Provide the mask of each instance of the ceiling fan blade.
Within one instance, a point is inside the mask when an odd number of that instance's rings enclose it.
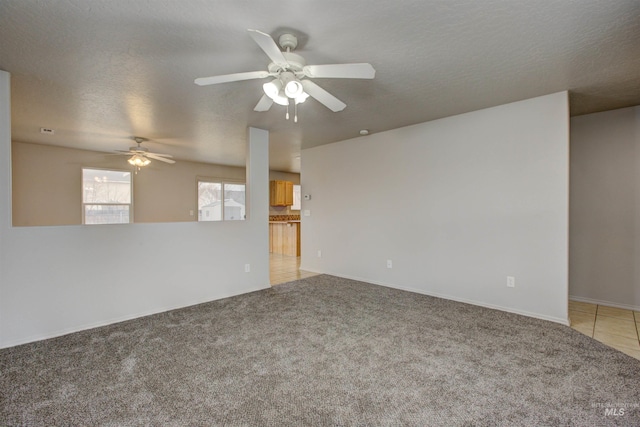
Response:
[[[307,94],[314,98],[321,103],[334,112],[338,112],[343,110],[346,106],[346,104],[319,86],[313,82],[305,79],[301,80],[304,90]]]
[[[167,163],[174,164],[175,162],[174,160],[168,159],[164,157],[159,156],[153,153],[148,153],[147,152],[146,157],[156,160],[161,161]]]
[[[284,56],[282,52],[276,43],[270,35],[260,31],[256,30],[248,29],[249,34],[253,39],[274,63],[278,65],[288,65],[288,62]]]
[[[260,112],[264,111],[268,111],[271,107],[274,101],[265,94],[262,97],[254,108],[254,111],[258,111]]]
[[[305,75],[311,78],[344,78],[367,79],[373,79],[375,76],[375,69],[368,63],[353,63],[349,64],[338,64],[316,65],[308,65],[303,67],[303,71]]]
[[[223,83],[246,80],[264,78],[269,76],[271,74],[267,71],[253,71],[251,72],[246,72],[215,76],[199,78],[195,79],[194,83],[201,86]]]
[[[155,156],[170,158],[173,158],[173,156],[168,154],[158,153],[153,152],[149,152],[145,154],[151,154]]]
[[[114,150],[114,153],[112,154],[123,155],[131,155],[135,154],[130,151],[120,150]]]

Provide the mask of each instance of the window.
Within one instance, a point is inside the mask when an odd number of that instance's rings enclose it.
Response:
[[[124,171],[82,168],[82,182],[83,188],[82,192],[83,204],[83,224],[115,224],[132,222],[131,208],[132,202],[132,183],[131,172]]]
[[[291,206],[291,210],[300,210],[301,208],[301,186],[299,185],[293,185],[293,205]]]
[[[245,220],[245,201],[246,187],[244,183],[225,182],[219,180],[200,178],[198,181],[198,221]]]

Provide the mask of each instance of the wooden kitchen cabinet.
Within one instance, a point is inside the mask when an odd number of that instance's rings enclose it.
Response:
[[[289,206],[293,205],[293,183],[288,181],[285,181],[285,206]]]
[[[288,181],[270,181],[270,204],[273,206],[289,206],[293,205],[293,183]]]

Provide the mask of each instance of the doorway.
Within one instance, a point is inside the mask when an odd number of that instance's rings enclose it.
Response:
[[[302,279],[316,275],[316,273],[307,272],[299,269],[300,265],[300,256],[292,256],[270,253],[270,282],[272,286],[289,282]]]
[[[298,280],[315,274],[300,270],[301,224],[300,212],[301,206],[300,181],[300,175],[295,173],[289,173],[270,171],[270,178],[269,238],[270,264],[270,285],[275,285]],[[290,193],[285,196],[280,193],[284,189]],[[290,202],[282,202],[287,199]]]

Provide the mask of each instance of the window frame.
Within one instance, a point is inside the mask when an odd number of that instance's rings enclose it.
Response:
[[[104,168],[96,167],[82,166],[80,171],[81,175],[81,206],[82,224],[91,226],[100,225],[106,225],[129,224],[134,223],[134,175],[130,170],[122,169]],[[130,187],[130,203],[99,203],[94,202],[90,203],[86,203],[84,199],[84,194],[85,190],[84,185],[84,170],[93,170],[125,173],[129,173],[130,179],[129,185]],[[86,223],[86,206],[129,206],[129,221],[125,223],[114,223],[98,224]]]
[[[235,221],[246,221],[247,217],[246,204],[246,193],[247,185],[245,180],[235,179],[220,178],[205,176],[196,176],[196,183],[195,187],[196,197],[196,210],[197,216],[196,221],[200,223],[206,223],[210,222],[214,223],[218,222]],[[221,184],[221,211],[222,219],[218,220],[200,220],[201,216],[199,202],[199,186],[200,182],[216,184]],[[235,185],[243,185],[245,190],[245,213],[243,218],[237,219],[225,219],[224,215],[225,209],[224,193],[226,184]]]

